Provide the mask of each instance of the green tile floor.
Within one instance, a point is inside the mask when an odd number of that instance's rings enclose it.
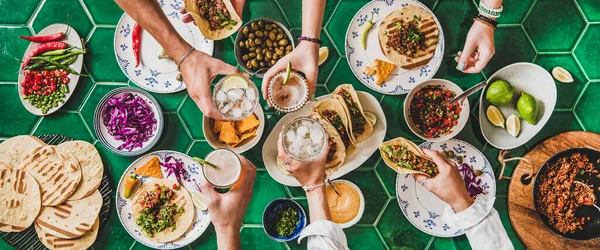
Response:
[[[135,159],[117,156],[111,153],[99,143],[92,130],[93,115],[97,102],[106,92],[121,86],[135,86],[120,71],[113,52],[113,37],[117,22],[123,12],[111,0],[0,0],[0,64],[0,103],[3,113],[0,117],[0,141],[14,135],[27,134],[59,133],[95,143],[101,155],[114,187],[125,168]],[[549,70],[556,66],[562,66],[573,74],[575,82],[571,84],[556,83],[559,95],[554,113],[542,131],[527,144],[512,151],[511,155],[522,155],[545,138],[564,131],[577,130],[600,132],[600,100],[600,53],[597,42],[600,38],[600,0],[504,0],[505,9],[496,33],[496,54],[482,74],[467,75],[457,71],[453,58],[462,47],[476,9],[475,0],[423,0],[435,13],[442,25],[446,36],[446,56],[435,77],[452,80],[463,88],[469,87],[510,63],[522,61],[533,62]],[[28,43],[16,37],[33,34],[52,23],[65,22],[66,13],[70,14],[71,23],[86,40],[90,53],[85,56],[84,70],[92,76],[81,79],[74,95],[60,112],[43,118],[30,115],[19,102],[17,91],[17,76],[18,64],[13,58],[21,57]],[[362,167],[344,177],[354,182],[362,189],[367,201],[366,211],[358,225],[346,230],[350,249],[469,249],[469,244],[465,236],[453,238],[438,238],[427,235],[412,226],[401,213],[395,198],[395,173],[383,164],[376,153]],[[351,73],[343,51],[346,29],[352,17],[367,1],[363,0],[327,0],[322,38],[330,50],[330,56],[320,70],[318,81],[318,95],[325,94],[342,83],[352,83],[357,89],[371,92],[380,100],[388,121],[387,139],[401,136],[420,142],[407,128],[400,108],[406,96],[383,96],[366,89]],[[293,197],[307,210],[306,197],[301,189],[283,186],[272,179],[265,170],[260,156],[266,133],[257,147],[244,154],[259,168],[254,188],[254,198],[245,217],[241,233],[243,249],[306,249],[306,243],[278,243],[267,239],[260,224],[263,209],[270,200],[280,197]],[[200,129],[201,114],[186,92],[166,95],[154,94],[165,112],[165,131],[156,149],[173,149],[193,155],[203,155],[211,150]],[[296,37],[301,31],[300,0],[247,0],[243,15],[244,22],[259,17],[269,17],[286,24]],[[113,209],[107,226],[100,233],[93,249],[146,249],[143,245],[137,243],[124,231]],[[498,150],[487,144],[479,132],[478,117],[472,115],[467,125],[458,137],[480,148],[492,163],[498,176],[500,164],[495,160]],[[508,218],[507,203],[508,181],[498,181],[496,207],[516,249],[525,249],[512,229]],[[234,65],[233,37],[215,43],[214,56]],[[216,249],[216,237],[213,226],[206,233],[186,249]],[[279,118],[272,110],[266,110],[267,131],[271,130]],[[0,241],[0,249],[11,249],[4,241]],[[477,110],[477,97],[472,97],[473,110]],[[511,174],[515,164],[509,164],[507,174]]]

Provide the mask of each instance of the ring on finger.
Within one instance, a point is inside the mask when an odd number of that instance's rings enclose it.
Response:
[[[289,159],[284,162],[284,165],[289,165],[293,160],[294,159],[290,157]]]

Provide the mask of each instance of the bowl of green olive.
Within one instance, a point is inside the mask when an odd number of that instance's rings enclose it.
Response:
[[[262,78],[269,68],[273,66],[280,59],[292,51],[295,46],[292,36],[288,29],[281,23],[271,19],[265,18],[260,18],[247,22],[241,29],[236,38],[235,43],[234,51],[238,64],[247,72],[256,77]]]

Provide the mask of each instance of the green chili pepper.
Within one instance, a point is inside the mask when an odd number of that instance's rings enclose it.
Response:
[[[361,44],[364,51],[365,50],[366,50],[367,35],[373,26],[373,20],[374,14],[372,11],[371,15],[372,14],[370,19],[366,21],[363,27],[363,29],[360,35]]]
[[[45,58],[41,59],[51,64],[52,65],[57,66],[57,67],[65,70],[70,73],[82,76],[87,76],[89,75],[81,74],[79,73],[65,65],[59,63],[50,59]]]

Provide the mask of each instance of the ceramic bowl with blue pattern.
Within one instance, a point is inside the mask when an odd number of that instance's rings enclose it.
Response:
[[[263,215],[263,221],[262,221],[264,230],[268,237],[275,241],[280,242],[285,242],[293,240],[299,237],[302,231],[307,225],[307,217],[305,212],[301,206],[295,201],[291,199],[287,198],[279,198],[270,202],[265,209]],[[290,208],[291,208],[297,212],[297,216],[298,222],[295,227],[293,232],[289,235],[285,236],[280,235],[275,232],[275,227],[279,219],[281,213]]]

